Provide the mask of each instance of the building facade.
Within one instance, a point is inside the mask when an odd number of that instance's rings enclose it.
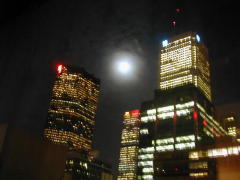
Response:
[[[206,170],[211,168],[215,168],[216,171],[215,174],[217,180],[236,179],[240,178],[240,160],[239,162],[240,154],[240,143],[232,140],[231,136],[224,136],[226,137],[221,137],[216,139],[215,143],[210,146],[206,147],[202,147],[201,149],[196,149],[192,151],[189,152],[189,156],[190,168],[196,170],[201,168]],[[197,171],[191,173],[196,177],[203,176],[204,176],[204,173],[200,173]],[[216,167],[209,167],[207,163],[206,162],[214,162],[215,166]],[[206,165],[201,167],[201,163],[202,165],[204,161]]]
[[[176,36],[168,40],[163,41],[160,57],[160,76],[159,89],[155,90],[155,99],[142,103],[141,110],[140,136],[139,141],[138,170],[138,179],[145,180],[156,179],[189,179],[200,178],[215,179],[215,165],[214,160],[209,160],[205,162],[200,162],[199,169],[193,169],[188,156],[190,150],[198,149],[203,146],[208,146],[214,143],[215,137],[220,137],[226,135],[226,131],[221,126],[213,117],[213,106],[211,100],[210,73],[209,64],[206,47],[202,43],[199,36],[195,33],[190,32]],[[200,168],[206,164],[208,168]]]
[[[208,53],[207,49],[201,41],[200,36],[195,33],[186,33],[174,37],[168,40],[163,40],[160,56],[160,78],[159,87],[161,90],[165,90],[188,84],[192,84],[203,92],[207,99],[211,101],[212,97],[211,97],[210,74],[209,62]]]
[[[139,133],[140,111],[138,110],[133,110],[124,113],[123,122],[123,127],[121,139],[121,143],[120,154],[118,170],[118,180],[136,180],[137,163],[138,153]]]
[[[57,76],[53,87],[52,96],[49,107],[48,113],[48,117],[46,126],[44,130],[44,138],[54,143],[67,145],[71,149],[87,151],[87,152],[91,151],[92,147],[93,132],[95,123],[96,112],[98,99],[99,95],[99,91],[100,81],[88,73],[82,68],[66,67],[62,65],[57,65]]]

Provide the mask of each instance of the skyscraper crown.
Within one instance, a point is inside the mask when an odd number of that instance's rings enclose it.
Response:
[[[160,78],[159,87],[161,90],[165,90],[189,84],[192,84],[201,90],[208,100],[211,101],[212,97],[211,98],[210,75],[210,69],[209,64],[208,53],[207,49],[203,44],[199,35],[195,33],[189,32],[182,34],[178,35],[166,40],[162,41],[161,53],[160,54]]]

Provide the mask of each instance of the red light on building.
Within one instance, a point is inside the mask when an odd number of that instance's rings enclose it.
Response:
[[[206,127],[207,126],[207,122],[205,118],[203,121],[203,125]]]
[[[176,25],[176,21],[173,21],[172,23],[175,28]]]
[[[179,7],[178,9],[177,7],[176,12],[179,13],[180,11]]]
[[[131,114],[140,113],[140,110],[137,109],[135,110],[130,111]]]
[[[198,115],[197,111],[194,111],[193,113],[193,117],[196,122],[198,119]]]
[[[212,133],[214,133],[214,127],[211,128]]]
[[[63,65],[59,65],[58,64],[57,69],[58,74],[61,74],[63,70]]]
[[[135,110],[130,111],[130,113],[131,117],[138,118],[139,118],[140,114],[140,110],[137,109]]]
[[[175,111],[174,113],[173,120],[176,121],[177,119],[177,115]]]

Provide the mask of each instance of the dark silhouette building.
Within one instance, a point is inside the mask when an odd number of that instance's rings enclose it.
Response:
[[[112,167],[106,163],[92,156],[87,153],[83,152],[71,151],[69,151],[67,156],[68,158],[66,162],[65,172],[63,180],[77,180],[81,179],[86,180],[113,180],[112,169]]]
[[[41,137],[31,132],[28,132],[24,129],[16,128],[11,126],[7,124],[0,124],[0,138],[1,136],[0,145],[0,179],[5,180],[15,180],[19,179],[30,180],[58,180],[63,178],[64,176],[65,163],[66,159],[67,147],[62,145],[54,144],[47,142]]]

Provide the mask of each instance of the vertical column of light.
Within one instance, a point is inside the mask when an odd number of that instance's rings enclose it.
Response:
[[[198,83],[197,77],[198,77],[196,72],[197,68],[197,62],[196,51],[196,47],[192,41],[193,41],[193,37],[191,37],[191,54],[192,64],[193,78],[192,76],[193,80],[192,78],[193,83],[197,88],[198,86],[197,81]]]
[[[150,109],[143,112],[142,111],[141,118],[141,123],[140,136],[143,137],[139,139],[147,140],[146,139],[151,142],[152,140],[152,145],[146,146],[144,145],[140,148],[139,149],[138,160],[139,176],[138,178],[143,179],[143,180],[148,179],[148,180],[153,179],[154,170],[153,167],[153,158],[155,150],[154,139],[155,138],[148,135],[152,134],[153,136],[155,135],[151,133],[153,133],[149,127],[152,123],[156,123],[156,109]]]
[[[128,122],[128,123],[127,127],[128,125],[127,135],[126,137],[128,145],[127,160],[127,164],[126,166],[128,170],[127,174],[129,175],[129,178],[134,176],[134,161],[133,163],[134,155],[135,148],[134,144],[135,142],[134,133],[133,120],[134,120],[131,115],[131,112],[130,114],[130,118]]]
[[[170,58],[167,57],[171,55],[171,53],[168,48],[169,44],[167,40],[164,40],[162,44],[162,48],[160,56],[161,57],[160,62],[160,89],[162,89],[166,88],[166,83],[163,83],[167,80],[163,80],[169,75],[169,71],[171,70],[171,67],[170,67],[168,62],[166,61]]]
[[[161,49],[160,57],[160,61],[159,66],[160,64],[159,69],[159,87],[161,90],[161,82],[164,76],[163,77],[163,73],[164,73],[162,69],[163,65],[164,61],[165,62],[167,54],[167,48],[166,50],[167,42],[167,40],[165,40],[166,43],[163,43],[163,49]]]
[[[176,104],[174,104],[174,108],[173,121],[173,131],[174,145],[174,149],[176,149],[175,145],[176,139],[176,125],[177,121],[176,123],[177,119],[176,106]]]
[[[158,81],[159,79],[157,86],[157,88],[158,86],[160,90],[161,86],[161,67],[163,60],[163,51],[165,50],[161,49],[160,52],[159,58],[159,62],[157,63],[159,63],[158,74]]]
[[[130,113],[132,121],[133,131],[134,129],[133,139],[134,149],[132,161],[133,164],[134,178],[136,178],[137,165],[138,161],[138,155],[139,145],[140,123],[140,111],[138,110],[133,110],[131,111],[130,112]]]

